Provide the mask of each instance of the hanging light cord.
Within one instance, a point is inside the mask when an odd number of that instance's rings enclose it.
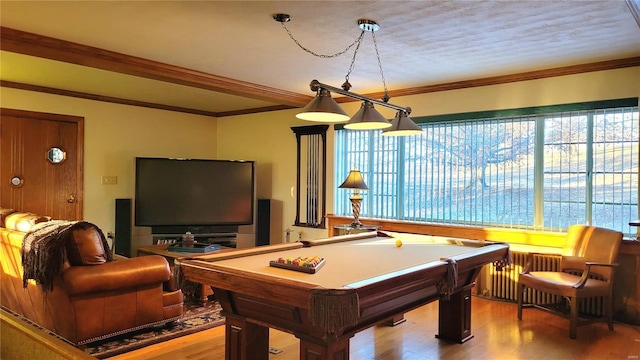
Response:
[[[346,75],[345,76],[345,81],[341,86],[345,91],[349,91],[351,89],[351,85],[349,82],[349,77],[354,68],[355,64],[356,57],[364,35],[365,31],[363,30],[361,34],[357,40],[357,45],[354,51],[354,52],[350,65],[349,69]]]
[[[390,95],[389,97],[387,87],[383,71],[379,54],[376,40],[375,33],[374,31],[371,32],[372,36],[375,50],[380,73],[383,84],[384,90],[384,96],[382,97],[382,101],[386,103],[390,100]]]
[[[290,17],[286,14],[274,14],[274,20],[280,22],[282,27],[296,45],[306,52],[314,56],[321,58],[332,58],[340,56],[346,53],[354,46],[356,45],[349,69],[345,77],[345,81],[341,86],[345,91],[349,91],[352,85],[349,82],[349,77],[353,70],[354,70],[356,57],[366,31],[370,31],[372,35],[377,61],[379,66],[379,70],[383,84],[384,90],[384,94],[382,98],[382,102],[386,103],[390,100],[379,53],[376,40],[375,33],[376,29],[370,28],[364,29],[367,27],[360,27],[363,29],[358,37],[349,45],[343,50],[333,54],[319,54],[305,47],[296,39],[295,39],[290,30],[286,27],[285,22],[290,21]]]
[[[333,58],[342,55],[351,49],[354,45],[358,44],[358,48],[364,36],[365,31],[362,31],[360,35],[354,40],[354,42],[349,45],[343,50],[339,52],[332,54],[319,54],[301,45],[299,41],[295,39],[290,31],[282,21],[281,25],[296,45],[306,52],[314,56],[322,58]]]

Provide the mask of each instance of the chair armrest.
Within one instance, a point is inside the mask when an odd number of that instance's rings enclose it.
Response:
[[[157,255],[146,256],[109,262],[99,265],[77,266],[73,266],[67,269],[63,273],[63,277],[65,288],[70,296],[95,292],[99,292],[117,290],[153,284],[161,284],[171,278],[171,272],[168,263],[164,257]]]
[[[616,267],[620,264],[616,263],[608,263],[590,262],[586,262],[585,264],[587,268],[587,272],[591,266],[599,266],[612,267]]]
[[[600,266],[616,268],[618,265],[617,263],[613,263],[609,264],[610,263],[589,262],[585,262],[586,268],[584,272],[583,272],[579,281],[574,285],[571,287],[578,289],[584,287],[584,286],[589,278],[591,271],[591,267],[594,266]]]

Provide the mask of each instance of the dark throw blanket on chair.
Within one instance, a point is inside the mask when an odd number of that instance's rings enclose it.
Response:
[[[72,235],[73,230],[80,228],[85,229],[93,226],[98,232],[102,240],[104,249],[109,249],[109,247],[103,232],[95,225],[88,222],[78,221],[52,220],[47,222],[38,223],[25,235],[22,246],[22,265],[24,270],[23,279],[23,285],[26,289],[29,278],[35,280],[41,287],[43,292],[49,291],[53,290],[54,280],[61,272],[65,261],[65,246],[68,236]],[[105,255],[108,262],[113,260],[111,252],[106,250]]]

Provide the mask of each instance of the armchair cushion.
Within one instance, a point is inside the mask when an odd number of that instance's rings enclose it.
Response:
[[[16,212],[14,209],[4,208],[0,208],[0,227],[5,227],[5,218],[9,215]]]
[[[34,225],[30,231],[25,234],[22,245],[23,287],[27,287],[28,279],[34,279],[44,292],[53,290],[54,280],[70,265],[66,254],[69,236],[75,231],[93,229],[99,236],[102,242],[102,249],[109,249],[103,233],[96,225],[83,221],[53,220]],[[94,239],[90,236],[78,236],[79,240],[89,243],[88,248],[96,248],[90,244]],[[113,261],[112,253],[102,251],[107,262]],[[79,262],[84,261],[85,257],[76,253],[74,261]],[[95,251],[86,258],[95,260]],[[80,233],[86,235],[88,233]],[[81,250],[78,246],[77,250]]]
[[[104,264],[107,260],[103,243],[102,238],[94,226],[90,226],[85,228],[78,228],[69,232],[66,242],[66,249],[68,261],[72,266],[93,265],[97,265]]]
[[[5,227],[10,230],[14,230],[24,232],[30,231],[33,226],[39,223],[49,221],[51,217],[37,215],[32,213],[18,212],[14,212],[7,215],[4,219]]]
[[[115,261],[107,262],[99,266],[73,266],[67,269],[63,272],[64,286],[70,296],[95,292],[104,292],[161,283],[169,280],[171,273],[168,262],[162,256],[156,255],[145,256]]]

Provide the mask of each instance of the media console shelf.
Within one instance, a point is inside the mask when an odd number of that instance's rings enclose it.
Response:
[[[236,243],[237,233],[203,233],[201,234],[193,234],[195,241],[204,244],[218,244],[222,246],[236,248]],[[158,244],[177,243],[182,241],[183,233],[164,233],[160,234],[152,234],[153,244],[156,245]]]

